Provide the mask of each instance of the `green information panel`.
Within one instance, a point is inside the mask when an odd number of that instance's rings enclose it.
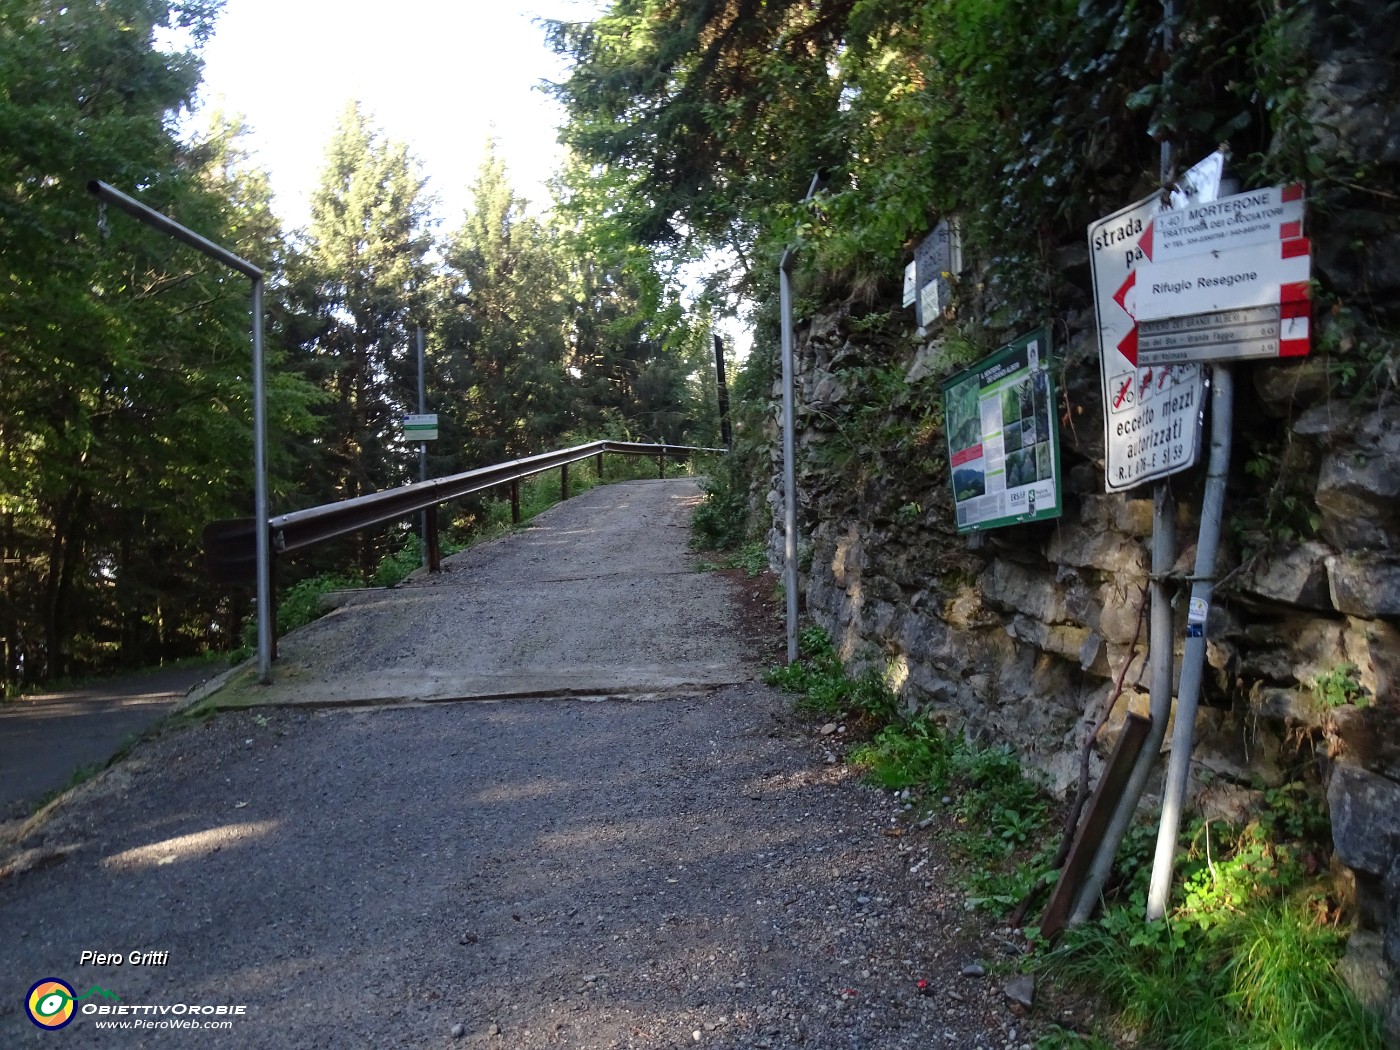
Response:
[[[1054,411],[1054,390],[1049,369],[1050,345],[1048,328],[1042,328],[1007,345],[974,366],[944,381],[942,389],[958,533],[962,533],[1056,517],[1062,513],[1059,446]]]

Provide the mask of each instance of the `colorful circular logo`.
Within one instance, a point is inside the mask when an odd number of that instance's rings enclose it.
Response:
[[[32,986],[27,996],[26,1007],[29,1018],[36,1025],[45,1029],[59,1029],[70,1023],[75,1013],[74,990],[67,982],[54,978],[48,978],[39,981]]]

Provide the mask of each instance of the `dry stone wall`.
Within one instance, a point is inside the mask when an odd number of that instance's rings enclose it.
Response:
[[[1061,520],[998,529],[973,538],[956,535],[937,381],[972,359],[952,329],[916,339],[910,317],[893,308],[884,326],[842,304],[800,321],[797,344],[798,514],[805,614],[829,631],[847,660],[885,667],[907,706],[931,712],[977,736],[1008,742],[1061,794],[1077,777],[1078,753],[1122,671],[1125,683],[1097,752],[1106,755],[1127,711],[1147,714],[1147,623],[1140,615],[1149,572],[1150,486],[1122,495],[1104,494],[1102,410],[1086,246],[1061,246],[1064,309],[1054,319],[1065,503]],[[1392,1034],[1400,1032],[1394,973],[1400,962],[1400,382],[1394,334],[1400,323],[1400,217],[1384,196],[1359,193],[1314,210],[1315,276],[1342,301],[1366,299],[1366,329],[1341,310],[1314,318],[1315,356],[1300,362],[1237,365],[1236,436],[1216,594],[1207,626],[1208,653],[1192,778],[1194,803],[1207,813],[1239,819],[1265,789],[1306,771],[1326,783],[1341,876],[1352,882],[1366,935],[1355,940],[1354,972],[1391,974],[1371,994],[1390,1006]],[[1371,171],[1400,172],[1400,95],[1391,33],[1320,61],[1306,103],[1317,116],[1317,148]],[[1193,570],[1200,468],[1173,478],[1182,579]],[[776,418],[770,423],[774,563],[782,550],[781,466]],[[967,315],[990,316],[985,298],[974,312],[972,299],[996,283],[989,269],[960,276]],[[1176,628],[1178,666],[1186,623],[1182,586]]]

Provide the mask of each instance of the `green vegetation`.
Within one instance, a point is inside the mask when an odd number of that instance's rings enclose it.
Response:
[[[1173,1050],[1380,1050],[1381,1020],[1361,1007],[1342,984],[1335,968],[1347,933],[1322,877],[1331,834],[1317,790],[1296,782],[1263,792],[1258,815],[1241,829],[1197,819],[1182,831],[1176,904],[1167,919],[1149,924],[1142,919],[1156,829],[1141,825],[1131,830],[1118,864],[1122,877],[1099,919],[1067,932],[1057,947],[1039,943],[1031,965],[1103,999],[1115,1012],[1105,1031],[1085,1036],[1063,1029],[1040,1041],[1039,1050],[1102,1050],[1122,1036],[1134,1045]],[[1022,772],[1010,749],[978,745],[920,715],[904,713],[878,673],[851,680],[824,632],[815,626],[802,632],[800,661],[768,671],[767,681],[797,694],[797,709],[850,720],[856,736],[869,735],[846,756],[876,785],[905,793],[917,811],[943,817],[934,831],[964,861],[962,879],[969,906],[1007,915],[1034,887],[1051,883],[1057,874],[1049,869],[1058,830],[1049,797]]]
[[[1359,679],[1359,671],[1355,664],[1346,662],[1318,674],[1310,681],[1313,698],[1324,707],[1335,708],[1347,705],[1367,706],[1366,692]]]
[[[416,456],[399,441],[397,420],[417,404],[412,330],[426,328],[428,405],[441,416],[441,438],[429,451],[435,476],[557,447],[570,434],[713,445],[717,433],[709,305],[685,311],[646,250],[597,238],[570,216],[527,213],[493,150],[473,180],[473,205],[458,229],[436,233],[425,174],[407,144],[393,141],[355,104],[320,135],[330,139],[306,230],[289,234],[273,214],[268,179],[244,153],[241,125],[216,114],[189,142],[176,138],[177,116],[194,100],[200,80],[198,52],[165,51],[166,40],[200,43],[214,30],[222,4],[208,0],[112,0],[98,4],[0,0],[0,255],[8,262],[0,306],[0,697],[65,677],[143,666],[238,645],[252,607],[248,588],[211,587],[203,563],[200,532],[210,521],[250,516],[252,447],[247,288],[220,267],[119,212],[101,213],[85,184],[98,177],[268,270],[266,335],[272,513],[322,504],[398,485],[416,477]],[[298,623],[316,607],[316,594],[340,578],[391,582],[412,567],[403,529],[384,526],[283,560],[285,622]]]
[[[1241,829],[1196,821],[1183,833],[1180,901],[1167,919],[1148,924],[1142,919],[1151,835],[1146,828],[1135,838],[1140,852],[1125,865],[1133,873],[1099,920],[1067,932],[1060,946],[1040,957],[1040,966],[1059,977],[1096,990],[1119,1012],[1113,1026],[1164,1050],[1280,1050],[1380,1050],[1381,1018],[1362,1009],[1342,983],[1336,969],[1347,933],[1316,874],[1327,828],[1317,801],[1301,791],[1271,793],[1266,814]]]

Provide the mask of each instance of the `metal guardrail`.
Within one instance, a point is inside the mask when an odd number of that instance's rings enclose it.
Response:
[[[518,481],[555,468],[562,470],[561,498],[568,499],[568,466],[596,456],[600,480],[602,476],[602,455],[608,453],[657,457],[660,477],[665,477],[665,458],[686,458],[695,453],[725,453],[727,449],[611,441],[603,440],[520,459],[272,517],[268,520],[273,551],[286,554],[376,524],[396,520],[460,497],[505,484],[511,484],[513,519],[519,521]],[[256,531],[253,519],[212,522],[204,531],[206,561],[212,576],[220,582],[249,583],[256,577],[255,547]],[[436,568],[434,537],[430,533],[429,550],[430,567]]]

